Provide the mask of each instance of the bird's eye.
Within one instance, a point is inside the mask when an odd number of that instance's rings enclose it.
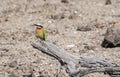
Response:
[[[37,29],[41,29],[43,27],[37,27]]]
[[[43,28],[43,26],[39,26],[42,28]]]

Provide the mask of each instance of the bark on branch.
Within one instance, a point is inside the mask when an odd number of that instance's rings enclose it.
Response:
[[[100,59],[96,57],[82,56],[76,56],[69,53],[63,49],[49,42],[45,41],[43,41],[39,39],[37,42],[31,44],[33,47],[55,58],[61,63],[61,65],[65,67],[66,71],[69,75],[69,76],[74,77],[78,77],[78,76],[80,77],[87,74],[95,72],[106,72],[111,75],[120,75],[120,66],[119,66],[116,64],[111,63],[103,59]]]

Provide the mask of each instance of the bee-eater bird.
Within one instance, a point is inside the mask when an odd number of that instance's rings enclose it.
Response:
[[[36,27],[35,33],[36,37],[42,39],[42,40],[46,40],[46,34],[44,28],[41,24],[34,24]]]

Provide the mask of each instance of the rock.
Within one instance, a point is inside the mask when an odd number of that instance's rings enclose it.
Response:
[[[10,50],[6,48],[1,48],[3,49],[0,49],[2,51],[8,52]]]
[[[8,20],[8,18],[7,18],[3,21],[7,22]]]
[[[116,24],[112,27],[108,28],[105,34],[104,41],[102,42],[102,46],[106,48],[110,47],[109,48],[115,47],[119,47],[120,45],[120,24]]]
[[[39,72],[39,76],[37,77],[46,77],[41,73],[43,72]]]
[[[51,19],[55,19],[53,20],[60,19],[64,19],[65,17],[65,15],[61,13],[59,14],[57,14],[51,15]]]
[[[61,0],[61,3],[68,3],[68,0]]]
[[[91,27],[87,26],[78,26],[77,29],[77,31],[91,31],[92,30]]]
[[[93,46],[85,45],[84,48],[88,50],[94,50],[95,47]]]
[[[77,16],[75,12],[74,14],[70,14],[68,17],[68,19],[73,19],[77,18]]]
[[[71,48],[75,46],[74,44],[71,44],[66,46],[67,48]]]
[[[18,63],[17,65],[17,61],[14,61],[10,63],[9,66],[9,67],[13,67],[11,68],[16,67],[17,67]]]
[[[106,0],[105,6],[106,5],[107,5],[111,4],[111,0]]]

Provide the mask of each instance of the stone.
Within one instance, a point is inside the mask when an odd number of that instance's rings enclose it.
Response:
[[[61,0],[62,3],[68,3],[68,0]]]
[[[111,4],[111,0],[106,0],[105,6],[106,5],[107,5]]]
[[[23,75],[23,77],[32,77],[32,74],[28,75]]]
[[[10,63],[9,66],[9,67],[13,67],[11,68],[16,67],[17,67],[18,64],[17,61],[14,61]]]
[[[77,31],[91,31],[92,30],[91,27],[87,26],[78,26],[77,29]]]
[[[104,39],[102,43],[102,46],[106,48],[119,47],[120,45],[120,24],[115,24],[114,26],[107,28],[107,31],[106,31]]]

